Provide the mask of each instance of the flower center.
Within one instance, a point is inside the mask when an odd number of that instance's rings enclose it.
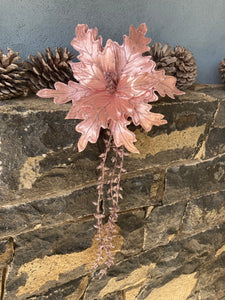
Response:
[[[117,83],[118,85],[118,80],[116,74],[113,72],[105,72],[104,77],[106,82],[106,86],[105,87],[107,91],[111,94],[112,94],[116,91]]]

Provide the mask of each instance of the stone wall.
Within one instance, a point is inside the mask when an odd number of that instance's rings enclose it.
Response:
[[[225,299],[225,116],[225,92],[222,87],[208,86],[199,86],[176,99],[163,99],[154,104],[153,110],[164,114],[169,123],[154,129],[148,134],[138,128],[133,128],[138,139],[136,144],[141,154],[127,157],[125,163],[127,171],[123,176],[124,200],[120,202],[120,211],[114,250],[116,263],[101,280],[90,278],[89,270],[95,258],[97,247],[95,239],[94,220],[92,214],[95,208],[92,203],[96,198],[96,182],[98,175],[96,169],[101,151],[101,143],[88,145],[85,151],[78,153],[76,146],[79,136],[74,130],[75,120],[64,120],[70,104],[58,106],[53,104],[51,100],[42,99],[32,96],[21,99],[0,102],[1,159],[0,198],[0,266],[3,274],[8,273],[6,282],[5,299],[65,299],[144,300],[204,300]],[[104,208],[107,214],[108,207],[106,202]]]

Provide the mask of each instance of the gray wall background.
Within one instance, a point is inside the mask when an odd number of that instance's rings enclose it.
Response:
[[[152,38],[152,43],[159,40],[162,44],[167,43],[173,47],[176,45],[181,45],[192,51],[196,59],[198,67],[198,77],[197,81],[201,83],[220,83],[220,76],[218,72],[218,67],[219,63],[225,56],[225,0],[78,0],[0,0],[0,49],[6,52],[7,46],[11,47],[14,51],[19,51],[20,55],[23,59],[27,58],[28,54],[35,54],[39,51],[43,51],[47,47],[55,48],[57,46],[67,47],[72,51],[74,51],[70,45],[71,40],[74,36],[74,32],[75,26],[79,23],[85,23],[92,27],[97,27],[105,42],[108,37],[121,43],[123,34],[128,34],[130,23],[137,27],[141,22],[146,22],[148,29],[148,36]]]

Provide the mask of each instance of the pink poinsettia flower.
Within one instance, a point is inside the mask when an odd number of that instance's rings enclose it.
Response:
[[[162,114],[154,113],[150,112],[151,106],[148,102],[157,101],[156,90],[163,98],[166,94],[173,99],[175,94],[178,95],[184,93],[175,88],[176,80],[173,76],[166,76],[164,70],[159,71],[155,71],[155,63],[148,57],[143,57],[142,53],[149,50],[148,45],[152,39],[144,37],[147,31],[146,24],[142,23],[137,29],[131,24],[129,36],[125,36],[122,46],[111,40],[107,40],[105,47],[102,46],[102,37],[98,36],[98,32],[97,28],[89,29],[87,25],[81,24],[76,27],[76,36],[71,43],[74,48],[80,52],[79,58],[80,62],[74,63],[70,63],[74,76],[80,83],[69,81],[67,85],[60,82],[55,83],[55,90],[49,89],[40,90],[36,95],[47,98],[54,97],[55,104],[61,104],[72,101],[72,106],[65,119],[80,119],[84,120],[76,126],[76,130],[82,134],[78,143],[78,151],[84,150],[88,142],[95,143],[98,139],[101,128],[108,128],[113,136],[114,142],[117,147],[124,145],[129,152],[138,153],[137,149],[133,144],[136,140],[134,133],[128,130],[127,126],[132,122],[136,125],[141,125],[146,131],[150,131],[153,125],[158,126],[167,123]]]

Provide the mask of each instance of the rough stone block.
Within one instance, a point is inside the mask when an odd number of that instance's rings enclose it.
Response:
[[[77,140],[77,135],[73,129],[75,125],[73,121],[61,122],[65,116],[68,109],[68,105],[63,105],[58,107],[53,104],[51,100],[43,100],[32,95],[31,97],[19,100],[7,101],[2,102],[0,108],[0,116],[1,156],[1,192],[5,196],[7,189],[15,190],[23,186],[23,182],[27,188],[30,182],[35,181],[39,168],[39,161],[43,160],[47,153],[67,147]],[[27,163],[28,169],[26,177],[23,169]]]
[[[183,199],[191,199],[205,195],[217,192],[225,189],[225,155],[221,155],[212,159],[200,162],[188,162],[177,165],[174,165],[168,168],[166,175],[165,184],[165,193],[163,203],[172,203],[185,200]]]
[[[190,200],[188,201],[182,220],[182,224],[180,224],[180,234],[183,238],[183,236],[189,236],[219,225],[224,222],[225,216],[225,191],[220,191],[208,195],[202,196],[196,199]]]
[[[219,154],[223,154],[225,151],[225,127],[216,127],[211,129],[205,146],[205,157],[207,158],[215,156]]]
[[[144,250],[152,249],[160,245],[168,244],[170,240],[171,240],[178,234],[182,220],[186,205],[185,201],[169,205],[164,205],[156,207],[151,211],[150,216],[146,219],[145,232]],[[166,224],[165,222],[166,219]]]
[[[216,99],[218,99],[218,103],[211,126],[203,144],[202,151],[202,158],[205,159],[221,154],[225,152],[224,144],[225,140],[224,141],[225,125],[225,121],[224,117],[225,113],[225,97],[224,86],[220,86],[222,87],[212,88],[205,88],[201,89],[201,92],[205,94],[215,98]]]
[[[205,147],[205,158],[207,158],[215,156],[221,154],[225,152],[225,121],[224,117],[225,113],[225,101],[221,101],[218,106],[218,108],[215,116],[215,120],[210,131],[206,140]]]

